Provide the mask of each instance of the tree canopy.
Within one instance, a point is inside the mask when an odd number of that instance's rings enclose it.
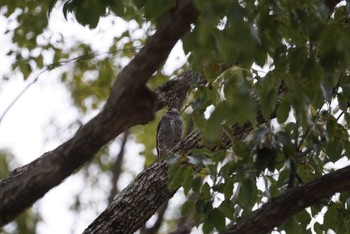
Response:
[[[9,0],[4,0],[0,8],[8,23],[6,34],[11,37],[11,45],[7,50],[8,59],[13,61],[10,74],[2,77],[0,82],[6,82],[14,73],[24,78],[35,77],[30,85],[34,84],[45,71],[56,71],[71,97],[82,118],[95,110],[99,110],[98,114],[86,123],[80,125],[73,137],[25,166],[16,167],[12,162],[14,155],[5,150],[1,150],[0,211],[1,226],[13,221],[18,233],[34,232],[41,215],[28,208],[50,190],[75,172],[83,173],[90,182],[88,167],[98,168],[98,175],[108,176],[111,186],[109,194],[105,199],[109,206],[85,229],[84,233],[132,233],[138,230],[142,233],[189,233],[195,226],[205,233],[266,233],[270,232],[303,233],[326,233],[331,230],[336,233],[350,233],[349,207],[350,195],[350,166],[338,169],[340,160],[348,162],[350,147],[348,127],[350,122],[348,110],[350,99],[350,57],[349,2],[329,0],[295,1],[291,0],[233,1],[177,0],[87,1],[75,0],[53,1],[23,1],[19,3]],[[127,29],[114,38],[107,51],[102,52],[79,40],[72,41],[50,30],[50,22],[57,14],[94,30],[105,17],[133,22],[143,34],[137,38],[133,31]],[[175,96],[180,99],[185,128],[183,139],[162,162],[158,162],[154,153],[156,125],[168,100]],[[122,167],[128,140],[144,145],[145,168],[125,189],[117,186],[121,174],[128,171]],[[188,62],[172,74],[164,72],[163,66],[170,52],[178,41],[182,42]],[[183,193],[186,198],[178,207],[182,215],[165,215],[169,201],[177,193]],[[113,156],[113,144],[119,145],[119,154]],[[144,224],[153,214],[155,222]],[[79,204],[74,209],[79,212]]]

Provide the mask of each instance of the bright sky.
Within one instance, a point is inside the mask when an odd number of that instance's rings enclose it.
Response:
[[[37,82],[26,91],[10,110],[0,124],[0,149],[6,148],[15,154],[19,165],[25,165],[40,156],[47,151],[53,149],[70,137],[75,132],[69,129],[69,125],[79,118],[79,114],[72,106],[69,93],[60,82],[55,71],[43,73]],[[81,233],[98,215],[91,211],[83,212],[79,218],[67,210],[72,204],[73,197],[82,191],[84,184],[80,175],[76,174],[68,178],[60,185],[50,190],[35,206],[41,213],[44,220],[40,223],[38,233],[42,234]],[[120,19],[111,17],[103,18],[96,29],[91,30],[76,23],[72,20],[65,20],[60,10],[55,10],[51,15],[49,28],[53,35],[48,34],[53,41],[57,32],[73,43],[65,46],[69,47],[76,41],[80,41],[91,44],[94,49],[101,52],[107,51],[114,38],[129,28],[134,30],[133,37],[142,37],[142,31],[137,29],[136,23],[126,23]],[[9,74],[12,61],[5,56],[6,50],[0,48],[0,76],[9,75],[9,81],[0,83],[0,116],[14,99],[35,76],[29,77],[27,81],[15,74]],[[143,148],[135,143],[130,143],[127,148],[124,167],[131,168],[131,173],[123,173],[120,182],[121,187],[125,187],[143,168],[143,158],[137,154]],[[164,67],[165,73],[170,74],[185,63],[186,57],[182,49],[182,44],[178,42]],[[98,211],[103,211],[107,205],[103,201],[109,188],[108,178],[97,178],[106,191],[94,191],[93,195]],[[7,36],[1,36],[0,41],[0,47],[8,48],[11,38]],[[5,35],[6,18],[0,15],[0,35]],[[96,114],[97,112],[84,116],[82,121],[85,122]],[[113,150],[118,151],[118,144],[114,144]],[[9,231],[11,226],[7,225]]]

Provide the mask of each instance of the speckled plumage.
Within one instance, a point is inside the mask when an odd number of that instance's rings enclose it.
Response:
[[[171,98],[169,101],[168,109],[161,119],[157,127],[156,144],[158,161],[161,157],[165,153],[169,151],[181,141],[183,125],[182,127],[182,120],[181,116],[179,112],[179,102],[177,98]]]

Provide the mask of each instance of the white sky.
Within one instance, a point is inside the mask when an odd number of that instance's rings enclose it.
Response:
[[[47,151],[53,149],[70,137],[75,132],[68,129],[69,125],[79,118],[79,114],[72,106],[69,93],[61,83],[55,71],[42,73],[37,82],[29,88],[10,110],[0,124],[0,149],[6,148],[13,152],[20,165],[25,165],[40,156]],[[60,234],[65,233],[81,233],[98,215],[91,212],[83,212],[80,217],[76,217],[68,210],[72,203],[73,196],[81,192],[84,185],[80,175],[76,174],[66,179],[63,183],[49,191],[42,199],[35,203],[35,207],[39,209],[44,220],[38,227],[38,233]],[[66,21],[61,12],[56,10],[52,13],[49,27],[52,32],[62,34],[67,41],[73,42],[67,48],[73,45],[77,41],[91,44],[94,49],[101,52],[106,52],[114,38],[129,28],[134,30],[133,37],[142,37],[142,30],[136,30],[137,24],[132,22],[127,24],[120,19],[111,17],[103,18],[96,29],[91,30],[76,23],[72,20]],[[11,38],[3,35],[0,40],[0,76],[10,75],[9,81],[0,83],[0,116],[13,100],[34,77],[29,77],[28,81],[24,81],[22,77],[13,74],[9,74],[12,61],[4,54],[6,50],[1,48],[8,48]],[[120,179],[119,187],[125,187],[143,168],[143,158],[137,154],[142,149],[138,145],[129,143],[125,158],[124,167],[131,169],[131,173],[123,173]],[[172,52],[164,68],[165,73],[170,74],[187,61],[182,49],[182,44],[178,43]],[[107,205],[102,202],[109,188],[104,191],[94,191],[93,197],[96,201],[99,212],[103,211]],[[0,15],[0,34],[4,35],[6,19]],[[84,123],[98,111],[82,118]],[[99,178],[99,181],[105,181],[108,187],[107,178]],[[55,33],[50,39],[55,41]],[[116,143],[115,151],[118,147]]]

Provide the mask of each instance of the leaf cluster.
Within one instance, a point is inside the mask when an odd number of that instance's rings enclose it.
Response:
[[[183,186],[185,193],[193,192],[197,195],[195,201],[188,201],[183,206],[184,215],[192,206],[196,211],[194,217],[198,226],[202,222],[204,233],[211,233],[214,229],[221,231],[227,222],[235,222],[268,200],[281,194],[290,188],[322,176],[340,159],[349,155],[348,113],[349,57],[349,44],[346,40],[349,33],[345,6],[340,6],[331,11],[323,1],[239,1],[234,3],[223,1],[208,2],[194,1],[201,14],[193,29],[184,39],[184,50],[191,54],[189,60],[194,69],[201,71],[206,80],[192,91],[193,120],[201,131],[204,149],[192,152],[182,160],[192,166],[171,166],[172,186]],[[309,233],[308,225],[318,213],[305,211],[287,221],[281,229],[289,233],[299,230]],[[238,125],[249,124],[251,129],[242,139],[237,139],[234,129]],[[230,146],[224,152],[212,150],[223,142],[223,137],[230,139]],[[348,210],[346,199],[340,199],[339,206],[342,214]],[[222,72],[218,67],[223,64],[234,64]],[[334,197],[320,206],[327,206],[332,203]],[[342,225],[333,223],[322,230],[333,227]],[[326,213],[324,222],[328,224],[330,216]],[[210,213],[215,212],[215,219]]]

